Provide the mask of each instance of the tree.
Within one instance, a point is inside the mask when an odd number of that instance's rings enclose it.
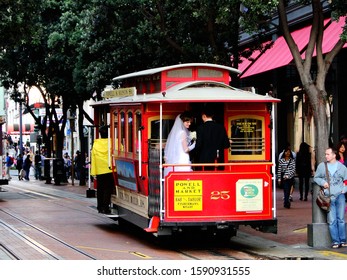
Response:
[[[59,121],[55,109],[55,104],[56,96],[49,94],[45,89],[47,78],[46,74],[47,68],[46,62],[47,46],[46,42],[48,26],[45,21],[45,9],[42,1],[28,0],[30,1],[2,1],[1,6],[2,22],[0,26],[1,41],[0,46],[0,76],[2,83],[6,89],[12,89],[12,98],[21,101],[32,116],[40,129],[46,146],[50,148],[50,140],[54,131],[59,131]],[[43,122],[36,116],[29,105],[30,102],[29,89],[36,86],[39,90],[45,102],[46,113]],[[47,120],[51,123],[46,134]],[[51,10],[49,21],[53,19],[54,15]],[[42,11],[42,13],[37,13],[37,11]],[[63,124],[62,130],[65,128]],[[21,87],[21,92],[18,91]]]
[[[0,75],[2,83],[7,89],[13,89],[13,97],[17,98],[19,94],[17,86],[22,85],[26,109],[32,115],[42,134],[44,143],[48,150],[48,157],[51,157],[51,148],[53,148],[55,158],[62,158],[62,154],[67,113],[69,108],[75,109],[81,97],[76,94],[73,76],[76,53],[73,47],[65,42],[57,31],[62,23],[62,19],[66,12],[66,7],[71,1],[37,1],[31,0],[27,1],[1,1],[1,13],[4,19],[0,27],[0,33],[4,38],[0,44],[1,53],[0,58]],[[45,113],[42,122],[35,115],[29,106],[30,97],[27,90],[31,87],[38,87],[45,103]],[[56,137],[56,147],[52,147],[52,137]],[[62,117],[57,114],[57,107],[62,109]],[[83,184],[83,179],[79,182]]]
[[[326,110],[326,105],[328,101],[328,94],[325,87],[326,76],[329,70],[332,61],[346,42],[347,36],[346,24],[345,23],[344,31],[334,47],[329,53],[323,54],[322,50],[323,32],[323,22],[324,18],[323,11],[323,1],[318,0],[304,1],[298,1],[304,4],[310,1],[313,13],[312,22],[312,26],[304,59],[302,59],[296,43],[291,35],[286,14],[286,0],[263,1],[253,0],[242,1],[246,7],[250,7],[249,14],[244,17],[243,22],[249,31],[259,30],[259,22],[268,22],[273,14],[275,8],[277,8],[281,30],[293,57],[301,82],[306,93],[308,95],[310,104],[313,109],[313,115],[316,133],[315,136],[317,145],[316,150],[317,159],[319,162],[324,160],[325,156],[325,149],[329,146],[328,124]],[[339,20],[340,16],[346,16],[347,12],[347,6],[345,0],[334,0],[329,1],[333,19]],[[314,51],[316,51],[317,71],[317,76],[313,77],[311,73],[312,63],[314,56]]]

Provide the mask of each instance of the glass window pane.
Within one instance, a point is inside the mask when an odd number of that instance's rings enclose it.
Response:
[[[120,114],[120,141],[121,139],[120,147],[119,151],[125,151],[126,147],[126,141],[125,124],[125,114],[126,113],[122,112]]]
[[[255,117],[234,117],[230,119],[230,139],[232,140],[230,153],[232,160],[234,156],[242,155],[243,159],[250,159],[248,160],[257,159],[261,158],[253,156],[263,156],[265,159],[265,144],[264,137],[263,118]],[[249,155],[249,158],[243,158],[248,155]]]
[[[116,110],[113,112],[114,118],[114,133],[113,131],[114,135],[114,150],[117,151],[118,151],[118,143],[119,137],[118,132],[119,134],[118,123],[118,113]]]
[[[169,133],[174,123],[174,120],[172,119],[164,119],[162,123],[162,137],[163,139],[167,139]],[[154,140],[155,139],[159,139],[160,131],[160,121],[158,118],[157,120],[153,120],[151,123],[151,133],[150,138]]]
[[[133,133],[133,122],[134,122],[133,118],[133,114],[132,112],[128,112],[128,116],[127,118],[128,124],[127,128],[128,132],[128,150],[126,151],[131,152],[133,152],[133,138],[134,140]]]
[[[136,136],[135,134],[136,139],[135,143],[136,147],[136,153],[140,152],[139,151],[139,147],[140,149],[139,145],[140,144],[139,142],[138,135],[139,131],[141,132],[142,130],[140,129],[142,124],[142,116],[140,112],[136,112],[136,118],[135,122],[136,128]]]

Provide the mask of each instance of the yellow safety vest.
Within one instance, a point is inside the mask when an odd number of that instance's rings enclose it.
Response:
[[[94,176],[109,173],[113,172],[112,171],[111,166],[109,166],[108,142],[108,138],[100,138],[94,140],[93,146],[91,154],[91,175]]]

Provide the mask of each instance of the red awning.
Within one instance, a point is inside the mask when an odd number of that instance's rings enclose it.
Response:
[[[251,66],[247,65],[245,66],[247,67],[239,66],[243,69],[247,69],[239,76],[243,78],[261,73],[277,68],[287,65],[293,60],[293,58],[288,46],[283,36],[281,36],[274,42],[273,46],[256,59]],[[323,48],[323,53],[329,52],[336,43],[341,33],[341,28],[344,24],[344,20],[343,18],[338,22],[331,22],[330,26],[328,24],[331,20],[327,18],[324,22],[324,26],[326,26],[326,30],[324,31]],[[308,26],[301,29],[292,32],[293,38],[297,45],[300,52],[301,52],[306,48],[309,38],[310,34],[311,26]],[[347,47],[346,43],[344,47]]]
[[[261,55],[261,51],[257,50],[255,50],[249,58],[243,58],[243,59],[242,63],[239,64],[238,69],[239,70],[242,72],[244,72],[252,63],[252,62],[256,61],[257,58]]]
[[[346,17],[340,17],[339,21],[338,22],[334,21],[331,21],[329,25],[328,23],[327,26],[324,32],[324,34],[322,46],[323,53],[327,53],[330,52],[335,45],[339,39],[342,32],[343,32],[343,28],[345,24],[345,21]],[[347,47],[347,43],[343,45],[343,49]],[[313,54],[313,56],[316,56],[316,49]],[[305,55],[305,54],[301,55],[304,59]]]

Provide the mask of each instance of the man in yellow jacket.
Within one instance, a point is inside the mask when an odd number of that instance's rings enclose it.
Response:
[[[99,131],[101,138],[95,139],[93,145],[91,156],[91,175],[96,176],[97,184],[97,208],[100,214],[101,213],[107,214],[111,213],[110,209],[111,199],[111,195],[114,193],[115,187],[114,179],[111,166],[109,166],[108,135],[107,126],[102,126],[104,127],[100,127]]]

